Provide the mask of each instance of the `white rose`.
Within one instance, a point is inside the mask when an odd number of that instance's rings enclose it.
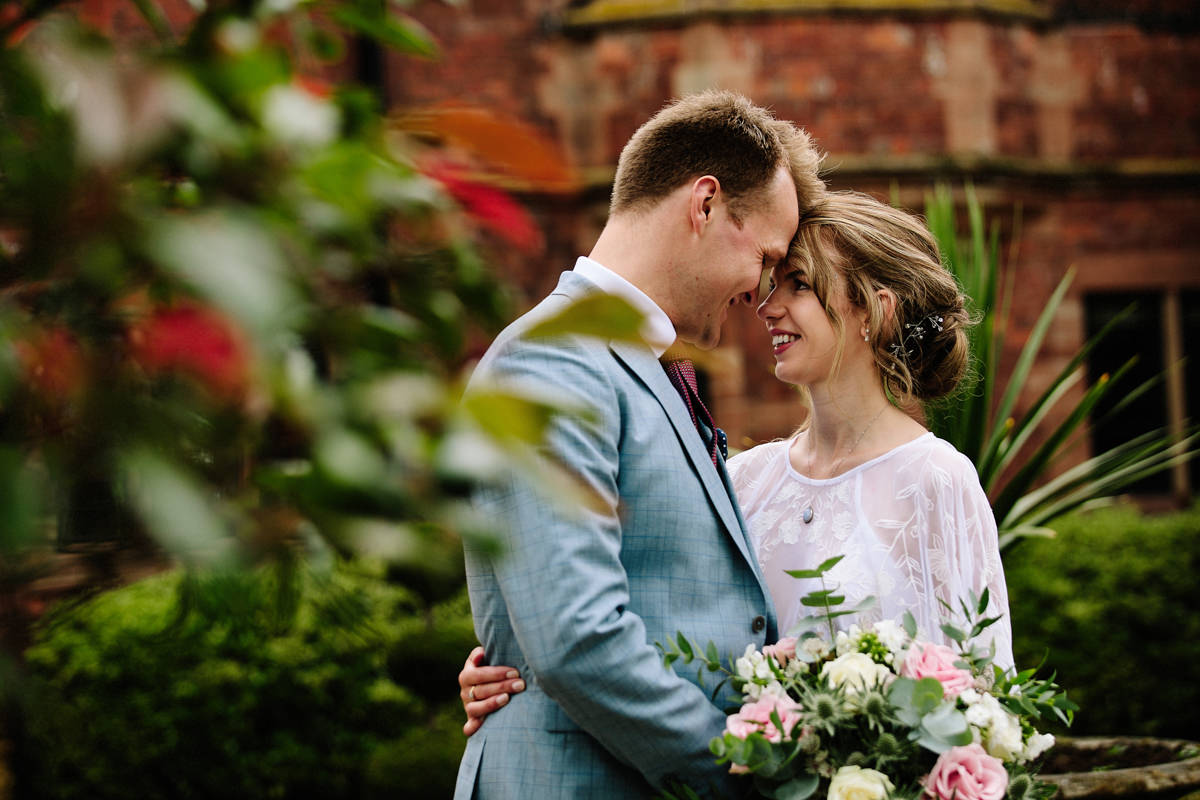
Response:
[[[1034,733],[1030,737],[1025,746],[1025,750],[1023,754],[1023,759],[1027,761],[1035,759],[1055,744],[1055,738],[1052,734]]]
[[[887,776],[877,771],[853,766],[842,766],[832,778],[827,795],[828,800],[884,800],[895,787]]]
[[[836,651],[838,655],[842,655],[852,652],[857,652],[863,632],[857,623],[851,625],[847,631],[839,631],[836,636]]]
[[[970,704],[965,713],[965,716],[968,723],[982,729],[988,727],[992,718],[992,712],[982,703]]]
[[[749,681],[753,680],[755,669],[755,655],[760,662],[763,657],[756,649],[754,644],[747,645],[744,655],[738,658],[735,663],[735,668],[738,676],[743,679]]]
[[[990,725],[985,738],[985,749],[988,754],[1007,762],[1014,761],[1022,755],[1024,750],[1020,725],[1016,717],[1000,708],[999,713],[993,714]]]
[[[908,637],[903,627],[893,620],[883,620],[874,624],[874,631],[881,641],[895,656],[905,649]]]
[[[834,687],[845,687],[851,695],[873,686],[885,683],[892,677],[892,673],[886,667],[875,662],[867,654],[853,652],[840,656],[834,660],[823,665],[821,673]]]
[[[963,690],[957,697],[969,706],[977,703],[982,699],[980,694],[975,688],[970,688]]]

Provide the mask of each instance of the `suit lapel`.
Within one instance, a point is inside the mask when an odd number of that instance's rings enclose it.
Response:
[[[643,382],[665,411],[689,461],[698,476],[721,520],[741,553],[752,566],[757,562],[747,543],[744,523],[734,504],[733,496],[721,464],[719,473],[696,430],[686,406],[654,355],[645,345],[613,341],[609,347],[615,356]]]
[[[714,467],[710,454],[706,449],[681,398],[650,349],[644,343],[610,342],[610,349],[618,359],[642,381],[665,411],[687,457],[731,538],[754,572],[766,598],[770,596],[748,539],[746,525],[736,504],[735,496],[723,463],[719,467]],[[595,284],[573,271],[566,271],[561,274],[559,282],[553,293],[577,300],[591,293],[601,291]]]

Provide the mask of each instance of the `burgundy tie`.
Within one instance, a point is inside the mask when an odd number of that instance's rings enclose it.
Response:
[[[683,400],[689,411],[694,425],[704,441],[705,435],[699,422],[704,422],[712,432],[710,451],[714,465],[718,464],[718,453],[727,458],[727,442],[725,433],[717,427],[710,413],[699,396],[697,380],[693,363],[685,358],[663,362],[664,369],[672,384]]]

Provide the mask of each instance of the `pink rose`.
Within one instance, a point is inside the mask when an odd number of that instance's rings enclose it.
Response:
[[[1003,800],[1008,784],[1008,775],[1001,761],[987,754],[979,744],[955,747],[940,756],[929,774],[923,782],[927,795],[940,800]]]
[[[797,641],[796,637],[785,637],[774,644],[763,647],[762,651],[765,656],[772,657],[781,665],[785,665],[789,659],[794,658]]]
[[[899,673],[905,677],[919,679],[932,677],[940,681],[946,698],[955,698],[963,691],[973,686],[973,677],[969,671],[954,665],[960,658],[952,649],[944,645],[914,642],[909,651]]]
[[[771,742],[779,743],[783,738],[779,730],[770,719],[772,711],[777,713],[787,735],[791,736],[793,730],[800,720],[797,704],[789,698],[767,693],[762,695],[759,700],[744,704],[736,714],[727,717],[726,730],[737,738],[744,739],[754,732],[760,732]]]

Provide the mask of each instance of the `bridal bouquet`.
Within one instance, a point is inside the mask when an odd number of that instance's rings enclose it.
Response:
[[[758,650],[751,645],[726,668],[711,644],[704,651],[681,634],[663,649],[667,663],[700,661],[701,670],[725,675],[713,697],[730,681],[740,708],[728,718],[724,735],[711,741],[712,752],[735,773],[750,773],[760,796],[788,800],[816,797],[831,800],[882,800],[886,798],[931,798],[935,800],[1020,800],[1051,797],[1055,787],[1035,780],[1038,759],[1054,742],[1053,736],[1037,731],[1035,722],[1052,716],[1069,725],[1077,708],[1052,680],[1034,678],[1036,670],[1005,672],[991,663],[991,655],[972,641],[999,617],[986,618],[987,593],[962,604],[963,627],[947,623],[941,629],[956,647],[919,640],[913,617],[836,631],[833,619],[864,609],[837,610],[844,599],[823,588],[804,597],[805,606],[823,610],[803,622],[824,628],[827,636],[812,630]],[[790,572],[798,578],[819,578],[840,560],[838,556],[813,569]]]

